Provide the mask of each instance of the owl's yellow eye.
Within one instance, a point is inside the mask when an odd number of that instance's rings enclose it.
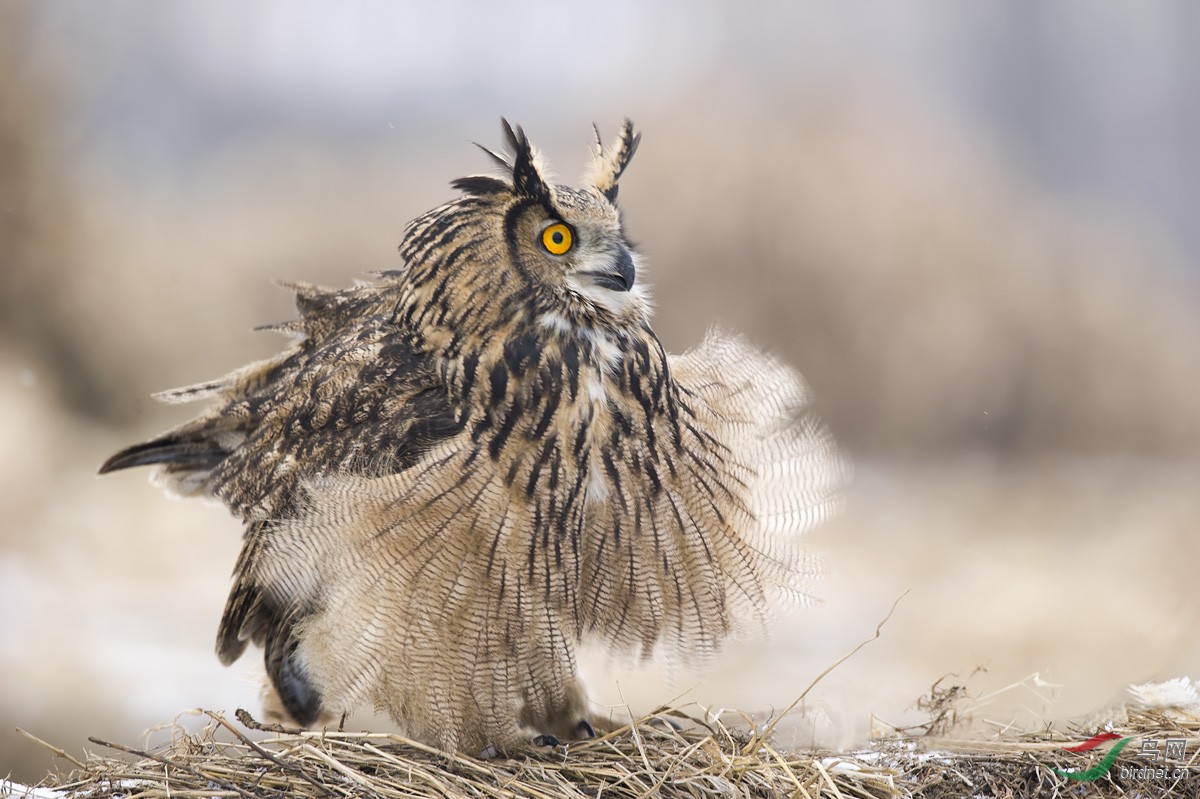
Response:
[[[554,223],[543,230],[541,239],[543,247],[553,255],[562,255],[569,251],[573,245],[573,234],[571,228],[563,223]]]

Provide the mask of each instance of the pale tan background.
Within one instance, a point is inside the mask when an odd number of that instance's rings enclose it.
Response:
[[[646,136],[621,192],[631,230],[648,255],[662,339],[679,352],[715,323],[743,331],[803,369],[857,468],[845,516],[811,536],[827,560],[822,606],[785,616],[772,640],[740,643],[703,674],[628,671],[589,661],[597,702],[646,708],[673,698],[761,713],[787,705],[819,671],[868,635],[903,591],[910,590],[880,639],[817,686],[787,742],[848,745],[867,737],[872,713],[897,724],[921,720],[912,703],[948,672],[979,696],[1026,679],[979,712],[976,730],[1082,716],[1119,698],[1126,683],[1200,673],[1197,644],[1200,398],[1200,91],[1200,5],[1073,2],[678,4],[610,0],[600,12],[523,1],[485,10],[466,3],[4,3],[0,14],[0,773],[36,780],[49,758],[13,732],[17,725],[77,752],[89,734],[135,743],[143,730],[191,707],[256,707],[257,657],[224,670],[210,652],[240,528],[219,507],[165,500],[139,472],[94,480],[94,468],[117,447],[179,423],[191,411],[153,404],[150,392],[219,375],[283,343],[249,328],[291,316],[289,296],[270,285],[276,277],[345,284],[366,270],[396,267],[395,248],[406,220],[451,196],[448,180],[488,166],[468,140],[496,145],[501,113],[524,125],[567,179],[582,171],[593,119],[611,135],[623,115],[633,116]]]

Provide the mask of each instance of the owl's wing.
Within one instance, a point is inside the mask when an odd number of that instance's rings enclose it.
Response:
[[[630,426],[653,434],[615,436],[605,452],[615,489],[588,524],[577,614],[586,621],[583,628],[618,648],[648,656],[659,646],[690,659],[710,654],[725,637],[762,624],[779,603],[810,601],[806,583],[819,572],[817,562],[800,547],[799,535],[836,511],[849,472],[830,435],[811,411],[811,396],[799,373],[740,339],[712,331],[699,347],[681,356],[667,356],[669,378],[677,388],[675,403],[642,401],[629,410]]]
[[[379,283],[338,291],[295,285],[300,319],[281,328],[300,337],[296,346],[278,357],[245,367],[218,381],[165,393],[164,400],[179,402],[216,398],[216,407],[195,420],[150,441],[118,452],[101,467],[101,473],[142,465],[157,465],[156,479],[184,494],[203,493],[220,499],[247,522],[245,543],[235,571],[235,580],[218,634],[218,655],[229,664],[241,654],[248,639],[265,644],[268,670],[278,684],[291,682],[299,693],[303,681],[288,679],[288,650],[295,645],[293,629],[307,613],[303,603],[271,603],[256,576],[268,526],[296,514],[301,480],[319,475],[350,473],[378,475],[407,468],[437,442],[451,436],[461,427],[444,387],[392,318],[396,298],[386,275]],[[290,711],[315,704],[300,697],[294,697]]]
[[[158,397],[172,404],[216,399],[213,410],[148,442],[117,452],[100,467],[101,473],[143,465],[158,466],[155,479],[183,495],[204,494],[223,500],[234,513],[250,521],[288,514],[300,481],[318,469],[327,472],[383,473],[408,467],[428,445],[449,435],[455,428],[455,415],[443,385],[392,318],[396,300],[394,285],[387,281],[339,291],[294,283],[300,320],[267,328],[289,333],[300,339],[294,347],[276,357],[246,366],[216,381],[165,392]]]

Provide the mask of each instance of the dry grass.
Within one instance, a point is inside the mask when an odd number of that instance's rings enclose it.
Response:
[[[502,799],[689,797],[831,797],[859,799],[1066,796],[1200,797],[1200,700],[1187,678],[1129,688],[1133,704],[1108,709],[1103,721],[1089,721],[1073,729],[1018,733],[1005,726],[989,737],[951,737],[971,729],[990,697],[974,698],[965,685],[942,677],[916,705],[930,718],[927,723],[902,729],[880,726],[870,747],[852,751],[778,749],[773,743],[775,728],[822,679],[880,636],[902,595],[869,637],[817,676],[797,701],[762,725],[743,714],[665,707],[590,741],[550,748],[533,748],[506,758],[485,759],[444,752],[396,734],[336,730],[308,731],[258,723],[244,710],[236,711],[236,723],[217,713],[197,710],[203,728],[192,732],[177,717],[167,743],[142,749],[91,737],[103,751],[88,753],[82,760],[28,733],[24,734],[75,767],[67,774],[51,774],[36,787],[0,783],[0,794],[41,799],[232,797],[239,799],[345,797],[480,797]],[[1086,751],[1068,751],[1102,730],[1109,740]]]
[[[550,750],[536,750],[511,759],[481,760],[461,755],[449,755],[396,735],[369,732],[268,730],[239,710],[240,726],[213,712],[203,730],[191,734],[176,726],[171,743],[148,751],[92,739],[115,754],[91,753],[67,775],[49,777],[36,791],[39,796],[158,798],[163,797],[488,797],[507,798],[685,796],[700,799],[737,796],[858,797],[1200,796],[1200,776],[1190,776],[1200,747],[1200,718],[1145,711],[1132,713],[1111,731],[1134,738],[1105,776],[1091,782],[1070,781],[1052,769],[1082,770],[1100,763],[1104,749],[1073,755],[1062,748],[1091,734],[1041,733],[978,742],[909,737],[883,740],[866,750],[838,753],[827,751],[781,752],[762,734],[676,709],[663,709],[595,740]],[[1155,764],[1142,757],[1140,741],[1182,741],[1182,752],[1167,753]],[[1151,766],[1187,771],[1187,777],[1148,778],[1129,775],[1127,770]]]
[[[884,768],[870,774],[834,774],[810,755],[784,755],[749,733],[671,709],[664,709],[596,740],[551,750],[533,750],[516,759],[481,760],[461,755],[449,755],[396,735],[346,732],[284,732],[256,742],[224,718],[211,713],[212,723],[196,735],[181,734],[160,752],[143,752],[100,742],[137,758],[93,756],[55,786],[85,797],[119,792],[143,797],[195,795],[243,797],[289,796],[302,797],[351,796],[408,797],[422,796],[545,797],[588,796],[636,797],[656,795],[706,796],[804,794],[815,796],[834,785],[846,796],[884,796],[890,777]],[[243,723],[255,726],[245,714],[238,714]]]

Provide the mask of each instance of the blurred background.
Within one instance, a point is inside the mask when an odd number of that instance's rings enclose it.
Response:
[[[637,121],[645,140],[621,186],[629,226],[649,260],[660,337],[673,352],[689,348],[713,324],[741,331],[802,369],[857,470],[845,515],[810,536],[828,566],[820,606],[785,615],[771,640],[735,643],[709,668],[629,671],[594,657],[587,664],[597,704],[646,710],[671,699],[766,714],[786,706],[826,667],[866,637],[907,589],[881,637],[819,683],[784,734],[785,745],[855,745],[886,725],[921,722],[917,701],[939,677],[969,688],[977,733],[1088,717],[1132,683],[1199,673],[1200,509],[1200,147],[1200,5],[1089,0],[893,4],[826,2],[742,4],[611,0],[601,8],[546,3],[68,2],[0,3],[0,774],[36,781],[52,758],[14,731],[18,726],[78,754],[90,735],[136,744],[145,730],[191,707],[256,709],[260,664],[253,654],[225,670],[211,651],[241,531],[221,507],[166,499],[138,472],[93,479],[105,456],[189,418],[195,409],[156,405],[151,392],[214,377],[281,348],[284,340],[249,329],[293,315],[276,278],[344,285],[369,270],[393,268],[404,223],[452,196],[448,180],[489,168],[470,140],[497,146],[501,114],[523,125],[568,183],[585,168],[593,120],[610,137],[624,115]]]

